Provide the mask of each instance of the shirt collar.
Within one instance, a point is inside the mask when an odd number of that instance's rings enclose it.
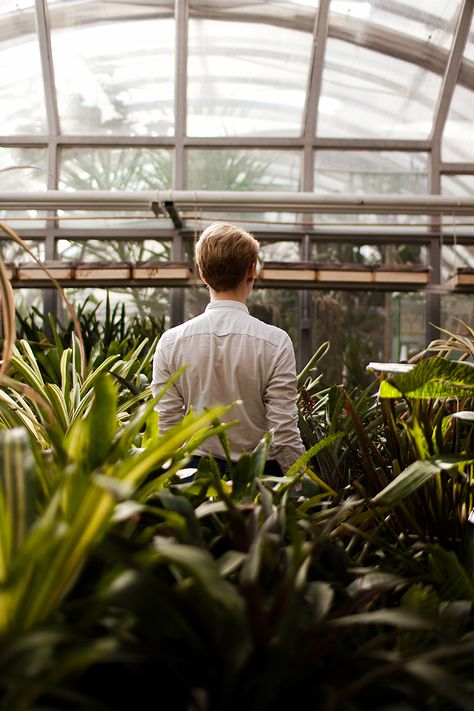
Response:
[[[211,302],[207,305],[206,310],[212,310],[221,308],[226,309],[233,309],[249,313],[248,307],[243,303],[238,301],[232,300],[218,300]]]

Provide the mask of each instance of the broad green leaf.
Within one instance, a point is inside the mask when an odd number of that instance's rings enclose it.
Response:
[[[24,628],[28,628],[46,620],[59,605],[71,588],[87,558],[91,549],[102,537],[111,519],[115,504],[113,497],[107,491],[90,484],[73,517],[58,544],[49,566],[30,599],[22,621]]]
[[[219,559],[215,560],[220,574],[225,577],[236,571],[242,564],[245,559],[246,554],[242,552],[234,550],[227,550]],[[222,502],[218,502],[223,506],[225,507]]]
[[[119,360],[119,355],[115,355],[107,358],[90,373],[81,386],[81,396],[84,396],[88,390],[92,388],[94,384],[101,376],[105,372],[111,370],[112,366]]]
[[[329,341],[326,341],[319,347],[302,370],[297,377],[297,389],[299,390],[304,384],[306,378],[319,360],[326,354],[329,349],[330,345]]]
[[[92,389],[88,390],[82,397],[80,393],[79,387],[77,384],[74,391],[74,399],[77,400],[77,405],[73,412],[72,417],[71,415],[68,431],[69,432],[74,425],[77,420],[83,418],[90,407],[93,401],[94,395],[94,390]]]
[[[149,414],[146,420],[145,431],[142,437],[141,446],[145,448],[158,438],[158,414],[154,408]]]
[[[72,354],[71,349],[65,349],[62,354],[60,363],[61,375],[61,389],[65,400],[69,395],[71,388],[71,376]]]
[[[474,423],[474,412],[472,411],[461,411],[454,413],[448,417],[456,418],[467,422],[471,422]]]
[[[474,585],[465,569],[461,564],[453,551],[448,551],[438,545],[428,545],[427,549],[429,553],[431,566],[434,573],[442,586],[443,594],[445,599],[456,600],[470,600],[474,602]]]
[[[117,458],[126,456],[127,452],[131,449],[135,438],[138,434],[161,398],[172,385],[181,375],[184,370],[184,366],[176,372],[168,381],[156,398],[151,399],[147,404],[140,408],[135,415],[124,428],[115,446],[115,453]]]
[[[39,381],[43,382],[43,377],[35,356],[28,341],[22,339],[19,343],[19,350],[23,352],[23,354],[36,376]]]
[[[47,398],[53,409],[57,419],[57,425],[60,426],[62,431],[66,433],[69,423],[69,414],[62,390],[54,383],[46,383],[43,389],[43,393]]]
[[[217,564],[208,552],[195,546],[174,543],[164,538],[156,539],[155,545],[159,559],[180,568],[193,578],[205,591],[207,595],[228,610],[240,615],[243,609],[243,601],[235,587],[229,583],[221,576]]]
[[[0,430],[0,483],[1,487],[0,546],[0,578],[4,579],[11,557],[21,547],[34,520],[34,501],[35,485],[33,469],[33,460],[28,438],[25,429],[18,428],[10,430]]]
[[[304,469],[311,458],[319,453],[324,449],[344,437],[344,432],[338,432],[328,436],[318,442],[308,450],[299,458],[296,461],[288,470],[284,475],[288,478],[303,476]],[[333,493],[335,493],[330,487],[326,487]]]
[[[329,583],[317,581],[309,583],[307,594],[312,606],[313,614],[313,620],[315,624],[319,624],[328,615],[334,599],[334,592],[333,588]]]
[[[178,449],[196,432],[224,414],[229,408],[222,406],[218,406],[197,416],[186,416],[183,421],[168,431],[146,450],[137,456],[128,458],[118,464],[117,475],[121,478],[128,478],[137,484],[156,467],[176,455]]]
[[[255,477],[262,477],[264,472],[265,465],[268,458],[269,452],[273,440],[272,432],[265,433],[265,434],[252,453],[252,457],[254,462]]]
[[[376,496],[372,498],[372,502],[384,506],[390,506],[404,499],[440,471],[440,467],[428,460],[422,460],[420,461],[415,461],[404,470],[380,492]]]
[[[19,354],[17,356],[18,350],[11,357],[11,363],[14,367],[16,371],[26,383],[32,387],[35,392],[42,393],[44,382],[42,378],[38,376],[34,369],[32,369],[30,365],[23,360]]]
[[[83,462],[87,457],[89,442],[89,427],[84,419],[77,419],[69,429],[64,439],[64,445],[67,452],[69,462]]]
[[[381,609],[369,612],[364,612],[332,619],[329,624],[336,626],[368,625],[372,624],[383,625],[388,625],[403,629],[426,630],[434,628],[436,623],[435,620],[425,618],[419,615],[411,613],[399,608]]]
[[[474,397],[474,366],[466,362],[452,361],[436,356],[419,361],[410,372],[397,374],[386,380],[381,380],[379,395],[382,398],[406,397],[415,399],[420,398],[428,399],[446,397]]]
[[[110,376],[102,374],[95,382],[94,389],[95,396],[87,420],[89,432],[89,464],[92,470],[103,463],[112,445],[112,441],[115,434],[117,423],[117,394],[116,389]]]
[[[435,690],[438,695],[443,699],[450,701],[449,705],[441,703],[437,704],[437,708],[448,708],[459,709],[462,711],[472,711],[473,705],[472,693],[469,693],[461,688],[460,681],[458,676],[449,672],[441,665],[426,661],[422,658],[415,657],[404,664],[404,671],[423,682],[431,693]]]

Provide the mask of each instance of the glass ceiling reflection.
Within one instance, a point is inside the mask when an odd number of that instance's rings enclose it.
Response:
[[[412,139],[429,137],[462,3],[458,0],[420,0],[415,4],[406,0],[331,0],[327,28],[322,20],[315,40],[314,28],[318,15],[317,3],[311,0],[253,2],[249,0],[189,1],[189,20],[182,48],[176,45],[175,3],[171,0],[122,2],[93,0],[4,0],[0,9],[0,134],[4,136],[40,136],[55,133],[52,116],[59,113],[59,130],[63,135],[172,137],[176,134],[177,66],[187,71],[187,116],[179,119],[189,137],[221,137],[242,136],[283,137],[304,136],[313,101],[318,113],[317,136],[351,139],[362,137]],[[474,50],[471,40],[465,50],[462,76],[465,90],[472,92]],[[316,62],[325,33],[327,38],[322,66]],[[320,96],[306,93],[319,76]],[[180,111],[185,111],[186,103],[180,102]],[[42,91],[43,79],[47,84],[47,92]]]

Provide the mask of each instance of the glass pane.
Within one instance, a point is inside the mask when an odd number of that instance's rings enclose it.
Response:
[[[252,233],[259,231],[269,230],[273,232],[286,226],[293,228],[296,226],[306,226],[309,224],[306,220],[304,224],[299,222],[299,217],[296,213],[270,212],[240,212],[232,210],[232,212],[218,212],[210,211],[205,214],[196,209],[185,214],[187,228],[197,234],[201,232],[205,227],[214,222],[230,222],[238,225],[244,229]]]
[[[74,308],[83,307],[86,299],[92,310],[95,305],[99,304],[96,314],[99,320],[105,320],[106,301],[108,294],[112,310],[116,305],[120,310],[125,304],[125,313],[127,317],[137,316],[146,320],[149,314],[155,320],[165,319],[165,326],[169,327],[169,303],[170,299],[169,288],[128,288],[124,287],[108,288],[87,287],[82,289],[74,288],[65,289],[66,295],[71,302]],[[68,313],[64,311],[60,318],[68,320]]]
[[[347,151],[319,150],[315,156],[314,189],[318,194],[344,193],[349,194],[422,194],[427,192],[427,155],[423,153],[408,153],[393,151]],[[314,216],[314,225],[324,225],[336,227],[364,227],[367,232],[382,226],[400,231],[404,226],[423,229],[427,218],[421,215],[371,215],[356,212],[355,214],[318,214]]]
[[[320,136],[337,137],[427,138],[431,130],[434,109],[441,83],[441,77],[427,71],[419,66],[372,51],[340,40],[329,38],[327,42],[321,94],[318,110],[318,124],[317,131]]]
[[[47,167],[47,154],[46,149],[39,148],[0,147],[0,191],[26,190],[31,191],[47,189],[48,174]]]
[[[198,285],[184,290],[184,297],[185,295],[184,305],[185,321],[202,313],[209,302],[209,293],[207,289],[202,283]]]
[[[408,194],[414,193],[418,194],[427,193],[427,155],[423,153],[412,153],[385,151],[381,152],[371,151],[321,151],[316,152],[315,159],[314,190],[319,193],[358,193],[362,194],[379,193]]]
[[[313,260],[323,264],[358,264],[367,265],[424,264],[426,260],[426,249],[421,245],[399,244],[376,245],[372,244],[346,244],[339,242],[319,242],[313,244]]]
[[[300,252],[300,246],[298,242],[278,241],[266,242],[263,238],[259,237],[260,249],[263,262],[270,261],[290,262],[301,261]]]
[[[122,211],[98,210],[82,211],[76,210],[66,211],[58,210],[59,222],[59,227],[84,229],[89,228],[97,229],[102,228],[110,228],[145,229],[150,230],[150,234],[156,234],[153,230],[168,230],[173,229],[172,221],[161,214],[155,216],[151,209],[144,209],[140,211]]]
[[[126,148],[70,148],[61,150],[61,188],[69,190],[135,190],[166,189],[171,187],[171,151],[164,149]]]
[[[443,195],[449,195],[457,197],[472,197],[474,194],[474,175],[454,175],[450,176],[441,176],[441,190]],[[474,231],[474,216],[461,215],[457,216],[453,214],[450,215],[446,213],[442,217],[443,234],[451,235],[455,243],[458,232],[471,233]]]
[[[42,311],[43,303],[43,291],[39,289],[25,288],[15,288],[14,291],[15,306],[17,314],[22,318],[26,318],[31,315],[32,308],[34,307]]]
[[[64,1],[49,3],[53,54],[61,127],[63,132],[75,134],[172,135],[174,131],[174,54],[175,22],[170,17],[169,3],[161,2],[146,5],[96,0],[90,13],[81,12],[81,3],[72,3]]]
[[[297,191],[300,184],[300,154],[292,151],[258,150],[214,150],[195,149],[187,151],[187,185],[189,189],[210,190],[248,190],[263,191],[267,190],[284,191]]]
[[[318,291],[313,294],[314,350],[325,341],[329,341],[330,347],[328,353],[321,362],[321,370],[324,374],[324,383],[331,385],[337,383],[344,383],[350,387],[370,382],[374,379],[366,370],[366,365],[373,360],[377,361],[404,360],[425,346],[425,295],[415,293],[389,293],[361,291]]]
[[[0,256],[5,263],[13,263],[17,266],[26,262],[33,262],[32,257],[19,245],[11,240],[3,239],[0,242]],[[40,241],[24,240],[25,243],[37,258],[43,260],[45,252],[44,247],[44,243]]]
[[[301,131],[313,37],[311,21],[308,33],[271,24],[232,21],[228,22],[191,19],[189,25],[188,66],[188,134],[193,136],[260,135],[275,135],[286,136],[299,135]]]
[[[474,133],[472,129],[472,119],[474,108],[474,91],[458,84],[455,89],[451,102],[447,119],[444,128],[441,147],[441,160],[458,162],[474,160]],[[464,58],[470,62],[474,61],[474,19],[472,20],[470,34],[464,52]],[[472,71],[472,67],[469,71],[469,77]]]
[[[464,326],[459,322],[462,321],[471,327],[474,322],[474,296],[471,294],[450,294],[441,296],[441,327],[446,329],[453,333],[466,335]],[[439,335],[443,338],[443,333]]]
[[[0,191],[30,191],[46,189],[48,177],[47,166],[47,156],[46,149],[35,148],[0,147]],[[0,220],[4,220],[12,229],[19,230],[30,227],[39,227],[44,226],[44,212],[28,209],[26,204],[25,209],[5,210],[0,210]]]
[[[474,196],[474,175],[446,175],[441,177],[441,191],[443,195],[449,195],[463,197]]]
[[[450,48],[460,6],[460,0],[417,0],[415,5],[412,0],[372,0],[368,1],[350,0],[332,0],[330,7],[332,13],[345,16],[349,21],[353,19],[379,25],[422,41],[424,45],[442,46],[446,48]],[[359,22],[353,29],[359,33],[362,29]],[[352,25],[348,24],[346,28],[350,29]]]
[[[471,29],[469,37],[465,47],[464,54],[464,58],[470,61],[474,61],[474,19],[471,25]]]
[[[150,261],[169,261],[171,252],[171,244],[155,240],[133,241],[125,240],[108,241],[90,240],[85,241],[63,240],[58,240],[58,259],[79,262],[129,262],[136,263]]]
[[[466,162],[470,162],[474,161],[474,137],[473,122],[472,118],[474,114],[474,92],[458,84],[455,89],[444,130],[442,142],[442,161]]]
[[[421,293],[393,293],[391,298],[390,312],[392,343],[391,361],[406,360],[426,347],[426,295]]]
[[[0,135],[22,135],[46,133],[47,125],[41,62],[35,23],[35,11],[32,2],[3,2],[0,7]]]
[[[467,268],[474,269],[474,246],[470,245],[455,244],[451,245],[443,245],[441,253],[442,257],[442,279],[448,279],[455,274],[460,269]]]
[[[294,289],[267,289],[254,289],[249,299],[248,304],[251,315],[265,322],[279,327],[289,333],[295,347],[297,342],[298,310],[299,312],[298,290]]]

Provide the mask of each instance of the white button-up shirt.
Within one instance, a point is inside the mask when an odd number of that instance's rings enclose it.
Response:
[[[281,329],[263,322],[251,316],[246,305],[235,300],[218,300],[210,303],[203,314],[165,332],[159,340],[153,362],[152,393],[156,396],[174,373],[184,365],[188,366],[180,377],[161,398],[157,405],[160,430],[165,431],[179,422],[192,406],[195,413],[218,404],[228,405],[236,401],[241,401],[222,417],[223,422],[236,420],[240,423],[227,429],[233,460],[237,460],[244,451],[252,451],[266,432],[273,429],[273,441],[269,458],[277,459],[284,473],[305,450],[299,433],[296,400],[296,375],[294,349],[288,334]],[[211,454],[221,458],[226,455],[217,437],[210,437],[195,451],[199,455]]]

